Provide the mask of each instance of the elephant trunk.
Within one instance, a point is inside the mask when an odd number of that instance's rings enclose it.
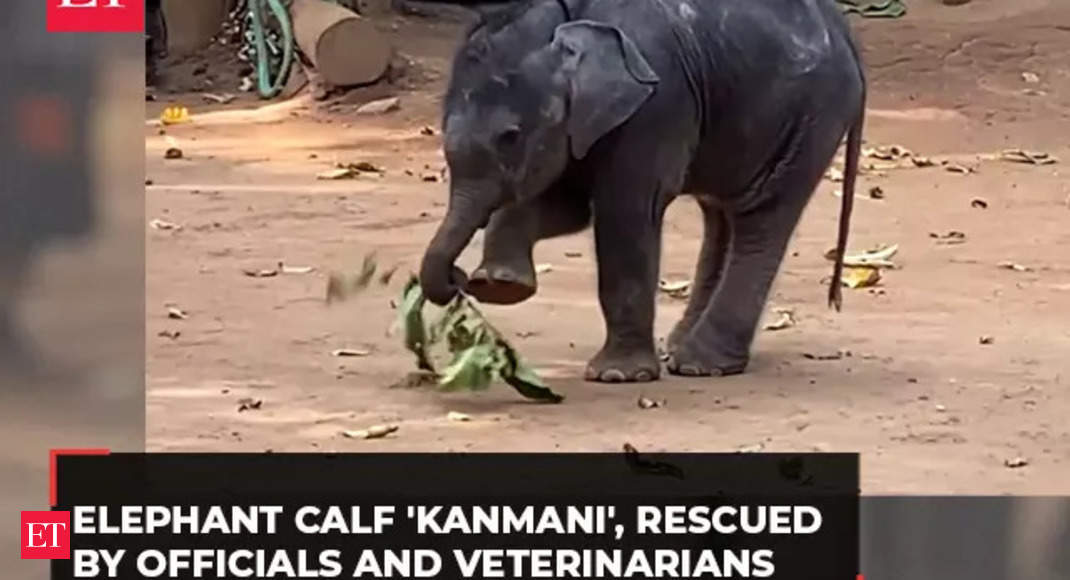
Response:
[[[487,223],[494,208],[493,204],[476,201],[471,195],[455,194],[451,196],[449,209],[427,249],[424,255],[420,273],[420,282],[424,295],[433,303],[440,306],[448,304],[467,283],[467,278],[463,271],[453,265],[456,259],[467,246],[476,231]]]

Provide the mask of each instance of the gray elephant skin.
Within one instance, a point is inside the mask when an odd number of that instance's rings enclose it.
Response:
[[[663,213],[675,196],[692,195],[704,217],[704,236],[687,310],[666,341],[669,373],[690,376],[728,375],[743,372],[769,291],[801,214],[846,135],[845,172],[835,265],[828,293],[829,304],[840,310],[840,278],[857,170],[865,103],[865,76],[846,21],[832,0],[532,0],[474,5],[481,17],[468,32],[455,58],[444,104],[443,141],[451,179],[448,211],[422,258],[420,281],[428,300],[443,305],[463,290],[483,302],[513,305],[533,295],[537,289],[532,254],[536,241],[583,230],[593,223],[598,269],[598,293],[606,327],[604,347],[588,362],[586,379],[607,382],[651,381],[661,376],[654,331]],[[469,277],[453,264],[478,229],[485,228],[483,262]]]

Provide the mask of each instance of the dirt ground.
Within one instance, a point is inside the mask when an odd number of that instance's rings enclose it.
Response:
[[[913,0],[909,16],[897,21],[856,21],[871,79],[867,145],[900,144],[919,154],[977,169],[963,175],[939,166],[871,172],[861,178],[852,231],[852,250],[898,243],[897,269],[885,271],[879,288],[848,290],[842,314],[825,308],[825,282],[832,269],[822,255],[834,244],[839,183],[823,182],[798,230],[768,308],[795,308],[797,326],[760,333],[749,373],[725,379],[666,379],[649,385],[599,385],[582,381],[583,366],[604,340],[590,232],[540,243],[535,260],[554,267],[540,277],[539,295],[519,306],[484,308],[566,401],[558,406],[530,404],[505,385],[477,394],[393,387],[415,364],[396,337],[386,337],[404,276],[349,303],[328,307],[323,300],[328,271],[356,269],[365,253],[376,250],[382,263],[401,263],[401,273],[414,269],[445,208],[448,184],[421,179],[443,168],[439,139],[420,130],[438,124],[438,104],[458,26],[395,17],[380,24],[416,63],[421,82],[360,91],[324,104],[303,97],[255,111],[248,99],[216,114],[194,94],[164,94],[148,107],[146,217],[182,225],[180,230],[147,229],[147,318],[148,446],[154,451],[482,451],[619,450],[626,441],[642,450],[861,451],[863,490],[867,493],[1065,494],[1070,477],[1070,184],[1070,5],[1062,0],[1005,2],[982,0],[951,9],[931,0]],[[701,239],[698,211],[686,198],[669,209],[662,268],[667,279],[689,278]],[[386,174],[336,181],[315,179],[335,163],[360,161],[382,165]],[[1024,165],[983,157],[1011,146],[1048,152],[1064,161],[1053,165]],[[195,122],[161,131],[151,121],[172,101],[191,105]],[[399,94],[401,110],[374,118],[353,113],[361,99]],[[660,297],[657,330],[662,337],[683,312],[683,301]],[[400,431],[382,440],[353,440],[340,432],[396,422]],[[279,263],[316,268],[312,273],[255,278],[242,273]],[[478,237],[460,263],[470,269],[480,254]],[[366,357],[333,358],[340,347],[371,351]],[[666,401],[665,407],[640,410],[639,395]],[[963,231],[965,242],[947,245],[933,236]],[[238,411],[243,397],[263,401],[259,410]],[[806,358],[845,350],[852,354],[835,360]],[[471,422],[448,422],[449,411],[468,413]],[[181,147],[184,159],[164,160],[164,150]],[[188,319],[168,318],[169,307],[182,308]],[[1027,271],[1000,268],[1007,260]],[[875,186],[884,199],[866,199]]]

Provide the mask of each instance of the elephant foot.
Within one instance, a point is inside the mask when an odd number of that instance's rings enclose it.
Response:
[[[689,340],[676,345],[671,351],[667,367],[671,374],[690,377],[725,376],[740,374],[744,372],[750,359],[746,356],[736,356],[726,355],[715,349],[708,349],[698,348]]]
[[[657,380],[660,376],[660,362],[653,348],[628,350],[603,348],[588,364],[585,373],[585,380],[608,383],[647,382]]]
[[[467,292],[481,302],[490,304],[509,305],[520,303],[534,295],[536,291],[535,275],[533,270],[527,273],[518,273],[516,269],[504,266],[480,266],[472,274],[467,284]]]

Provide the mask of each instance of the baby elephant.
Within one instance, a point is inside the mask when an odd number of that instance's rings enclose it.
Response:
[[[436,304],[448,303],[462,288],[481,301],[504,304],[521,302],[536,291],[531,249],[538,240],[580,231],[593,221],[597,255],[599,298],[607,329],[604,347],[588,364],[586,378],[606,382],[649,381],[659,377],[660,367],[653,331],[664,210],[676,195],[694,195],[703,211],[705,231],[690,303],[668,340],[669,372],[690,376],[726,375],[743,372],[767,296],[798,220],[846,133],[847,152],[836,261],[828,295],[830,304],[840,309],[840,276],[849,223],[864,111],[865,80],[847,24],[832,0],[530,0],[477,6],[482,18],[468,33],[455,59],[444,108],[444,149],[452,178],[448,213],[427,249],[419,276],[427,297]],[[479,228],[486,227],[483,264],[468,279],[453,263]]]

